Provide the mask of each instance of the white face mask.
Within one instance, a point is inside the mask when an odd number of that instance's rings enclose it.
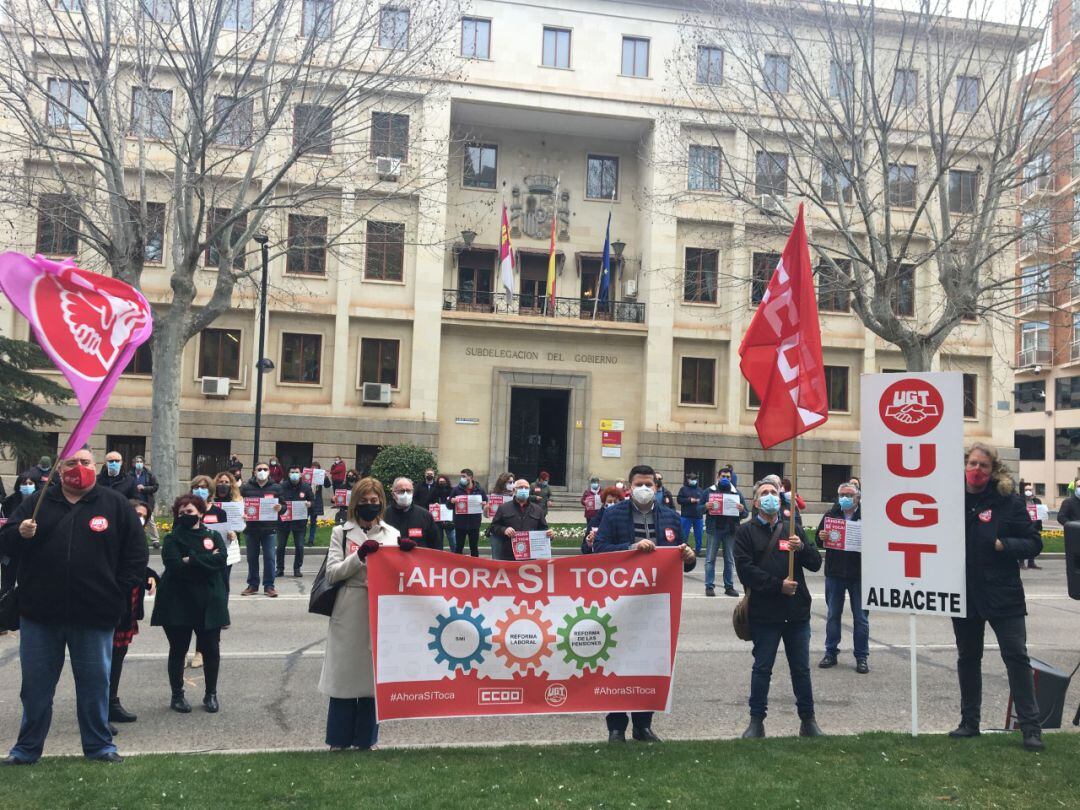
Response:
[[[632,491],[632,499],[640,506],[646,506],[654,501],[655,495],[655,491],[652,487],[643,485],[634,487]]]
[[[404,509],[411,506],[413,498],[413,493],[411,492],[394,493],[395,500],[398,506]]]
[[[265,482],[269,476],[269,472],[266,470],[258,470],[255,474],[256,480],[260,482]]]
[[[1033,493],[1034,494],[1032,490],[1025,490],[1025,496],[1029,498],[1033,497]]]

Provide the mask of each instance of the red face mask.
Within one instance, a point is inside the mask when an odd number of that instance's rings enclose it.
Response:
[[[975,489],[983,489],[990,479],[989,473],[980,468],[970,468],[965,470],[965,477],[968,484]]]
[[[61,475],[61,482],[70,489],[78,491],[88,490],[94,483],[96,479],[94,471],[91,467],[80,464],[73,467],[65,469]]]

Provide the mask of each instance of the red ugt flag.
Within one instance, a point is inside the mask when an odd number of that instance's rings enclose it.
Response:
[[[755,424],[763,448],[768,448],[806,432],[824,423],[828,416],[819,321],[802,205],[801,203],[794,225],[777,267],[739,348],[741,371],[762,403]]]

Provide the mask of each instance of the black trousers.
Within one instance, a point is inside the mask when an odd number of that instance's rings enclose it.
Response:
[[[116,701],[118,698],[118,690],[123,668],[124,660],[128,651],[128,647],[114,647],[112,651],[112,657],[110,675],[110,688],[109,695],[110,701]]]
[[[286,552],[290,536],[293,538],[295,554],[294,553],[293,569],[294,573],[301,572],[303,563],[307,522],[292,521],[288,523],[282,523],[278,530],[277,537],[277,554],[276,558],[277,576],[282,576],[284,572]]]
[[[376,718],[374,698],[338,698],[330,697],[327,720],[326,743],[331,747],[368,749],[378,742],[378,725]]]
[[[471,525],[459,527],[455,525],[456,538],[454,551],[459,554],[463,553],[465,544],[466,537],[467,537],[470,549],[471,556],[475,557],[479,557],[479,541],[480,527],[478,523],[475,527]]]
[[[632,718],[633,728],[638,729],[650,728],[654,712],[634,712],[629,716],[624,712],[614,712],[606,715],[606,720],[608,731],[620,731],[625,733]]]
[[[197,648],[203,655],[205,688],[206,694],[216,694],[220,662],[220,629],[207,630],[199,627],[169,625],[163,628],[169,642],[168,673],[171,688],[174,694],[182,692],[184,687],[183,674],[186,656],[191,642],[192,633],[196,636]]]
[[[981,719],[982,686],[981,665],[984,648],[985,624],[989,622],[997,638],[1001,656],[1006,667],[1009,685],[1021,729],[1025,731],[1039,729],[1038,712],[1034,688],[1034,679],[1026,646],[1026,622],[1024,616],[985,620],[980,617],[952,620],[958,655],[957,667],[961,698],[961,718],[964,723],[977,728]]]

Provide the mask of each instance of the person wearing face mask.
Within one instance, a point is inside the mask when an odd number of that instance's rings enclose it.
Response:
[[[702,550],[705,505],[707,497],[707,491],[700,486],[697,473],[692,472],[687,475],[684,485],[680,489],[677,495],[677,502],[680,508],[682,533],[688,540],[692,529],[695,545],[695,554],[701,556]]]
[[[540,471],[537,480],[532,483],[530,499],[531,501],[540,505],[546,515],[550,507],[553,505],[550,484],[550,474],[546,471]]]
[[[580,502],[584,509],[584,514],[587,526],[593,517],[603,511],[603,500],[601,494],[601,487],[600,480],[597,476],[593,476],[590,480],[589,487],[585,491],[581,497]]]
[[[1080,520],[1080,475],[1069,484],[1070,494],[1061,501],[1057,515],[1057,519],[1059,523],[1063,528],[1069,522]]]
[[[326,742],[331,751],[343,751],[349,748],[367,750],[376,746],[378,737],[374,697],[374,678],[368,605],[367,558],[382,547],[395,545],[408,552],[417,545],[381,519],[387,504],[383,486],[377,479],[362,478],[351,492],[348,506],[349,518],[344,525],[334,527],[326,560],[326,577],[329,584],[340,585],[329,622],[322,669],[318,686],[320,692],[329,697]]]
[[[967,450],[965,457],[966,563],[966,618],[952,618],[958,656],[957,671],[960,689],[961,722],[948,736],[959,739],[980,735],[982,685],[981,672],[985,627],[988,622],[995,634],[1008,677],[1009,686],[1025,749],[1035,751],[1044,750],[1034,687],[1034,681],[1026,646],[1026,599],[1019,571],[1019,561],[1037,556],[1042,550],[1042,538],[1030,518],[1023,498],[1013,493],[1013,482],[994,448],[978,441]]]
[[[51,722],[55,689],[69,652],[77,701],[77,713],[84,756],[98,761],[120,762],[108,725],[109,679],[113,636],[132,589],[142,581],[148,563],[148,550],[137,517],[129,502],[111,489],[97,485],[93,454],[85,447],[60,462],[59,485],[45,488],[24,499],[0,531],[0,555],[16,558],[19,593],[21,692],[23,713],[18,740],[3,765],[31,764],[40,758]],[[31,519],[39,498],[42,504],[35,518]]]
[[[545,531],[550,539],[554,534],[548,527],[542,506],[530,499],[530,483],[523,478],[513,482],[513,499],[504,503],[496,511],[488,532],[491,545],[492,559],[508,561],[515,560],[512,544],[516,532]]]
[[[243,498],[237,481],[230,472],[220,472],[214,480],[211,498],[214,503],[223,503],[227,502],[242,503]],[[231,592],[230,580],[232,567],[241,561],[240,547],[236,530],[226,533],[227,564],[222,573],[226,596]],[[208,510],[205,520],[215,520],[219,522],[227,522],[228,518],[224,510],[217,506],[211,505]]]
[[[294,558],[291,575],[295,578],[302,577],[302,566],[304,557],[305,537],[308,521],[308,517],[298,520],[282,520],[277,535],[276,558],[276,577],[284,577],[286,551],[290,536],[294,539]],[[283,503],[302,502],[306,504],[309,510],[313,507],[314,495],[311,485],[302,480],[302,470],[297,464],[289,467],[287,479],[279,486],[279,497]]]
[[[434,470],[430,468],[425,470],[422,480],[415,484],[413,503],[417,506],[427,510],[433,501],[433,493],[436,481],[436,475]]]
[[[329,476],[332,486],[336,489],[344,488],[347,471],[346,465],[340,456],[335,456],[334,460],[329,469]]]
[[[1031,484],[1021,481],[1020,486],[1020,491],[1024,496],[1026,506],[1030,507],[1042,505],[1042,500],[1035,496],[1034,490]],[[1023,559],[1020,564],[1021,569],[1025,568],[1038,570],[1042,567],[1037,566],[1035,556],[1025,561]],[[1037,519],[1033,521],[1041,537],[1043,528],[1042,521]]]
[[[399,477],[393,481],[390,506],[386,511],[383,520],[399,532],[400,536],[409,538],[424,547],[436,550],[443,550],[439,529],[428,510],[417,505],[414,496],[413,482],[408,477]]]
[[[596,535],[605,510],[624,500],[622,492],[612,485],[604,489],[600,494],[602,502],[602,508],[596,511],[592,518],[587,522],[585,533],[582,540],[581,549],[581,554],[589,554],[593,553]]]
[[[42,456],[36,465],[23,472],[21,476],[27,478],[33,482],[36,489],[40,489],[44,487],[49,478],[52,471],[52,461],[50,457],[46,456]]]
[[[37,488],[32,480],[24,474],[16,478],[13,492],[5,498],[0,506],[0,518],[5,519],[14,514],[23,501],[31,496],[36,492]],[[14,587],[15,569],[12,558],[0,552],[0,595]],[[8,631],[0,627],[0,635],[5,635]]]
[[[191,707],[185,698],[183,674],[185,660],[193,633],[204,660],[205,691],[202,705],[208,713],[216,713],[219,709],[217,687],[220,663],[220,630],[230,622],[226,595],[220,571],[226,566],[227,551],[223,537],[203,524],[207,503],[197,495],[184,495],[175,500],[172,510],[174,518],[173,528],[163,541],[162,559],[164,570],[155,601],[151,624],[163,627],[169,646],[167,670],[172,694],[169,708],[179,713],[191,713]]]
[[[271,458],[268,466],[270,479],[273,483],[281,485],[284,482],[286,474],[285,470],[276,458]]]
[[[707,545],[705,567],[705,596],[710,597],[715,596],[715,578],[716,560],[722,544],[723,550],[723,579],[725,596],[738,597],[739,593],[734,587],[734,535],[747,511],[743,494],[735,487],[733,468],[728,465],[721,468],[718,472],[716,483],[707,488],[705,501],[707,513],[709,496],[716,495],[734,494],[738,496],[740,515],[734,516],[706,514],[706,523]]]
[[[783,517],[779,490],[772,482],[764,480],[755,486],[754,503],[758,513],[737,530],[735,538],[735,556],[737,572],[749,600],[749,622],[752,635],[754,661],[751,678],[749,703],[750,722],[742,738],[765,737],[764,721],[766,716],[772,671],[779,645],[783,640],[800,722],[800,736],[821,736],[822,732],[816,721],[809,658],[811,598],[803,571],[818,571],[823,564],[818,549],[807,542],[802,527]],[[794,579],[789,578],[789,553],[784,544],[794,553]]]
[[[105,457],[105,462],[98,475],[98,484],[112,489],[122,496],[126,501],[138,497],[138,495],[133,477],[123,470],[123,458],[117,451],[111,451]]]
[[[275,519],[271,521],[248,520],[245,532],[248,569],[247,587],[240,594],[246,596],[258,593],[260,553],[262,558],[264,594],[269,597],[276,597],[277,593],[274,587],[276,568],[275,560],[277,548],[276,535],[279,525],[279,520]],[[254,476],[241,487],[242,498],[273,498],[277,506],[277,512],[281,512],[280,486],[270,480],[269,464],[260,462],[255,465]]]
[[[468,540],[471,556],[479,557],[479,535],[483,514],[458,514],[455,510],[453,521],[456,538],[454,551],[459,554],[463,553],[466,540]],[[459,481],[452,491],[450,502],[451,510],[459,498],[466,498],[470,495],[480,495],[483,503],[487,503],[487,494],[475,480],[471,469],[466,468],[461,470]]]
[[[653,553],[659,547],[675,547],[682,558],[684,571],[692,571],[696,563],[694,552],[683,541],[679,516],[674,510],[666,507],[657,500],[657,475],[651,466],[637,465],[631,469],[628,478],[632,497],[604,510],[593,543],[593,550],[598,553],[634,550]],[[609,743],[624,743],[626,730],[632,719],[633,729],[632,738],[641,742],[657,742],[659,738],[651,728],[653,712],[634,712],[629,719],[624,712],[613,712],[606,716]]]
[[[441,474],[437,476],[431,491],[431,504],[437,503],[446,506],[450,509],[452,515],[453,503],[452,499],[454,488],[447,476]],[[437,522],[438,527],[445,545],[446,550],[456,552],[456,534],[453,519]]]
[[[854,629],[852,642],[857,674],[869,674],[868,658],[869,654],[869,624],[867,611],[862,609],[861,598],[861,552],[836,549],[825,549],[825,595],[827,610],[825,653],[818,666],[824,669],[836,666],[841,636],[841,629],[845,600],[845,596],[850,599]],[[861,494],[854,484],[846,483],[838,486],[836,502],[822,518],[817,527],[816,544],[819,548],[824,548],[824,528],[826,517],[854,522],[861,521]]]
[[[154,507],[154,497],[160,487],[156,478],[141,456],[136,456],[133,460],[131,475],[136,493],[136,498],[146,503],[152,515]]]
[[[324,486],[312,484],[313,499],[309,509],[309,513],[306,544],[307,547],[314,547],[318,524],[318,520],[324,515]],[[313,462],[312,467],[317,471],[321,469],[320,462]]]
[[[663,483],[662,474],[656,473],[656,501],[665,507],[672,509],[676,508],[675,500],[670,491],[666,489]]]

